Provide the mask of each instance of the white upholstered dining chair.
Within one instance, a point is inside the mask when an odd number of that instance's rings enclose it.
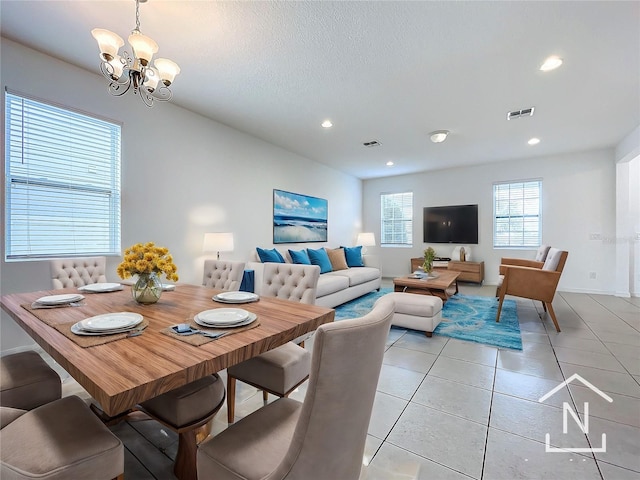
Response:
[[[288,343],[243,362],[227,368],[227,405],[228,423],[233,423],[235,416],[235,401],[236,379],[249,384],[263,391],[263,397],[266,402],[269,393],[282,397],[287,396],[308,378],[311,360],[309,352],[294,342]],[[302,265],[283,263],[265,263],[261,283],[258,287],[259,296],[273,297],[314,305],[320,268],[314,265]],[[300,342],[305,340],[306,336],[295,340]]]
[[[238,291],[241,285],[244,273],[245,263],[238,261],[210,260],[206,260],[204,264],[204,269],[202,285],[207,287],[229,291]]]
[[[29,411],[0,406],[0,477],[4,480],[21,480],[32,479],[45,480],[88,479],[103,480],[124,478],[124,445],[91,411],[84,401],[76,396],[67,396]]]
[[[216,436],[202,443],[198,448],[197,459],[198,476],[202,479],[231,480],[324,480],[328,479],[357,480],[360,474],[366,438],[388,334],[394,310],[394,302],[383,302],[376,305],[371,312],[363,317],[321,325],[315,335],[308,389],[303,403],[287,398],[281,398],[233,424]]]
[[[56,259],[50,260],[50,269],[53,289],[60,289],[74,287],[79,287],[90,284],[107,282],[106,275],[106,257],[101,256],[97,257],[72,258]]]

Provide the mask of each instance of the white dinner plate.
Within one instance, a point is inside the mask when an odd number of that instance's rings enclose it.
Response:
[[[202,322],[197,315],[194,317],[194,321],[199,325],[203,327],[212,328],[236,328],[248,325],[252,323],[257,319],[257,315],[249,312],[249,316],[245,319],[237,323],[221,325]]]
[[[107,331],[88,331],[81,328],[79,322],[71,326],[71,332],[77,335],[91,336],[108,335],[116,334],[121,333],[125,333],[135,329],[135,326],[126,328],[109,330]]]
[[[99,315],[85,319],[77,323],[77,324],[82,330],[92,332],[107,332],[113,330],[118,330],[131,328],[142,322],[143,316],[139,314],[131,312],[118,312]]]
[[[109,292],[118,291],[123,289],[123,285],[119,283],[97,283],[93,284],[89,284],[78,288],[78,290],[85,292],[96,293],[102,293]]]
[[[219,308],[217,309],[207,310],[199,313],[194,317],[203,323],[212,326],[222,326],[233,325],[246,320],[249,316],[249,312],[243,309],[231,308]]]
[[[61,294],[59,295],[54,295],[42,297],[36,300],[36,303],[43,305],[61,305],[70,303],[77,302],[86,298],[80,294]]]
[[[257,294],[249,292],[234,291],[232,292],[223,292],[213,297],[212,296],[213,300],[225,303],[246,303],[253,302],[259,299],[259,297]]]

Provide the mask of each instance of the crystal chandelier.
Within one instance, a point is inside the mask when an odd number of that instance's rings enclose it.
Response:
[[[180,69],[177,64],[170,60],[162,58],[157,58],[152,67],[150,64],[153,54],[158,51],[158,44],[152,39],[140,33],[139,4],[140,0],[136,0],[136,26],[128,38],[128,42],[132,48],[133,57],[125,50],[120,57],[118,49],[124,45],[123,39],[117,34],[105,29],[94,29],[90,32],[99,44],[101,62],[100,69],[103,75],[110,81],[108,90],[112,95],[119,96],[123,95],[132,88],[134,93],[139,94],[145,105],[152,107],[154,100],[167,101],[171,99],[172,93],[168,87],[172,84],[176,75],[180,73]]]

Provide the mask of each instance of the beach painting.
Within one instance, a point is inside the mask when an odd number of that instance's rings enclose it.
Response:
[[[273,189],[273,244],[292,243],[327,242],[328,201],[325,199]]]

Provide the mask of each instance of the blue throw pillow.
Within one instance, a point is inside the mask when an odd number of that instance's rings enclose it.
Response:
[[[357,246],[355,247],[341,247],[344,248],[347,265],[350,267],[364,267],[364,264],[362,256],[362,246]]]
[[[311,262],[307,253],[306,250],[297,251],[289,250],[288,251],[294,264],[311,265]]]
[[[312,265],[318,265],[321,269],[320,273],[326,273],[332,271],[332,265],[330,261],[327,253],[325,249],[321,248],[316,250],[311,249],[307,249],[308,256]]]
[[[261,262],[265,263],[269,262],[274,263],[286,263],[282,256],[275,248],[271,250],[267,250],[257,247],[257,252]]]

